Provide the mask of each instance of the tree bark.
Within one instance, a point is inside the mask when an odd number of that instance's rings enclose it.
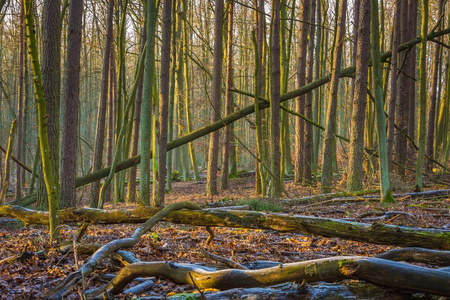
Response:
[[[360,2],[360,8],[359,25],[357,37],[356,67],[354,85],[354,89],[352,109],[352,113],[349,154],[349,159],[347,174],[347,189],[350,191],[359,191],[363,189],[363,178],[364,146],[364,127],[366,110],[367,96],[368,73],[370,49],[370,0],[365,0]]]
[[[211,121],[216,123],[220,118],[221,87],[222,69],[222,30],[223,18],[222,20],[223,12],[223,0],[215,0],[215,12],[214,35],[214,50],[213,67],[214,71],[213,76],[212,96],[211,100],[212,108],[212,116]],[[210,135],[210,139],[208,153],[207,179],[206,186],[206,195],[218,195],[217,182],[219,143],[219,131],[215,131]]]
[[[61,172],[60,207],[76,207],[76,190],[75,181],[77,173],[77,164],[78,116],[79,90],[80,78],[80,57],[82,28],[83,0],[72,0],[69,5],[68,44],[66,61],[65,84],[65,95],[64,97],[65,105],[61,153]]]
[[[298,87],[304,86],[306,82],[307,72],[308,34],[308,30],[310,26],[308,18],[310,9],[310,0],[301,0],[302,6],[301,20],[303,21],[300,25],[300,36],[299,59],[297,73],[297,79]],[[295,144],[294,183],[301,184],[303,180],[304,167],[305,135],[305,121],[299,118],[295,118]],[[297,98],[295,103],[296,111],[304,115],[305,115],[305,102],[306,96],[302,95]]]
[[[340,65],[341,63],[345,31],[345,27],[347,4],[347,0],[341,0],[339,7],[341,8],[339,15],[338,25],[336,33],[335,51],[334,54],[333,69],[331,75],[329,98],[329,102],[326,114],[326,127],[324,139],[322,166],[322,178],[321,176],[322,190],[325,192],[330,192],[333,179],[332,157],[334,140],[333,136],[335,129],[338,91],[339,83],[339,79],[341,75]]]

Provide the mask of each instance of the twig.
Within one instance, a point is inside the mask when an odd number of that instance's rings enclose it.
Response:
[[[201,296],[202,300],[206,300],[206,298],[203,293],[203,292],[197,285],[191,273],[192,272],[188,272],[189,276],[192,281],[192,282],[195,287],[199,292]]]
[[[202,248],[200,248],[200,250],[202,253],[202,254],[211,259],[225,264],[235,269],[246,270],[248,270],[249,269],[239,263],[230,259],[225,258],[217,255],[215,255]]]

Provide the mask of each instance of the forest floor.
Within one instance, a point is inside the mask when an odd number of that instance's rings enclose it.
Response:
[[[343,255],[375,256],[394,247],[338,239],[262,230],[214,228],[215,237],[211,245],[205,245],[208,234],[205,228],[177,225],[163,222],[154,227],[157,238],[147,233],[136,246],[128,250],[134,253],[141,261],[167,261],[202,264],[219,268],[227,267],[204,257],[199,250],[203,248],[214,254],[234,260],[242,264],[258,261],[273,261],[285,263]],[[0,260],[19,254],[25,250],[33,252],[42,251],[42,255],[6,263],[0,263],[0,299],[39,299],[40,294],[51,287],[71,272],[76,270],[73,252],[63,255],[50,245],[47,230],[44,226],[23,227],[22,223],[0,218]],[[352,202],[336,201],[321,201],[294,206],[284,206],[275,200],[275,205],[267,205],[267,209],[297,214],[344,219],[370,223],[376,221],[390,224],[429,228],[442,228],[450,223],[450,197],[428,199],[397,199],[398,203],[391,207],[380,207],[378,201],[369,200]],[[167,197],[167,204],[183,201],[191,201],[206,207],[212,204],[225,206],[243,204],[238,200],[254,198],[254,177],[246,177],[230,180],[230,189],[213,198],[204,196],[205,188],[205,181],[173,182],[173,190]],[[119,225],[89,225],[84,242],[103,244],[116,239],[130,236],[138,225],[134,224],[123,224]],[[179,285],[163,279],[156,279],[152,288],[141,295],[151,296],[155,299],[189,291],[195,291],[195,287],[187,285]],[[115,274],[120,267],[105,261],[85,283],[85,290],[105,283],[100,274]],[[317,187],[303,187],[294,185],[291,181],[286,181],[286,188],[290,198],[297,198],[321,193]],[[441,189],[450,187],[450,177],[440,176],[434,183],[430,181],[427,189]],[[394,291],[390,299],[410,299],[414,294]],[[106,208],[115,207],[130,208],[136,206],[124,204],[107,204]],[[65,226],[62,231],[64,239],[71,240],[71,234]],[[87,261],[89,255],[77,255],[79,265]],[[69,299],[80,299],[81,289],[69,295]],[[328,299],[324,296],[311,296],[311,299]],[[129,296],[123,294],[117,299],[129,299]],[[381,295],[369,299],[388,299]],[[87,199],[83,196],[83,202],[87,204]],[[423,299],[428,297],[420,295]]]

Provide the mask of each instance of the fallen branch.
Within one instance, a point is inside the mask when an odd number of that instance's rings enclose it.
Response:
[[[450,230],[418,228],[389,225],[378,223],[368,224],[335,219],[277,213],[267,213],[252,211],[212,210],[178,210],[164,214],[164,221],[180,224],[199,226],[268,229],[284,232],[291,232],[328,237],[336,237],[350,240],[380,244],[450,250]],[[126,210],[121,209],[109,210],[82,208],[62,210],[59,215],[61,222],[82,222],[100,224],[129,223],[142,223],[160,212],[160,208],[142,207],[136,209]],[[29,224],[48,224],[48,213],[28,209],[16,206],[2,205],[0,209],[0,217],[4,216],[13,217]]]
[[[201,268],[187,264],[179,264],[167,262],[144,262],[128,265],[122,269],[106,288],[105,293],[114,295],[119,293],[133,278],[145,276],[154,276],[166,278],[181,284],[196,284],[200,289],[213,288],[223,290],[237,288],[265,287],[287,282],[302,282],[333,281],[345,279],[361,279],[381,286],[445,296],[450,296],[450,273],[382,259],[356,256],[341,256],[337,257],[285,264],[275,267],[259,270],[242,270],[230,269],[215,271],[207,271]]]
[[[213,260],[224,264],[227,265],[232,268],[236,269],[247,270],[248,268],[235,261],[213,254],[202,248],[200,248],[200,251],[202,255]]]
[[[379,258],[396,261],[414,262],[419,263],[424,263],[439,266],[450,266],[450,251],[439,251],[430,249],[420,248],[403,248],[401,249],[393,249],[381,254],[377,256]]]
[[[142,226],[138,227],[130,238],[124,238],[110,242],[99,249],[92,256],[79,270],[70,274],[61,282],[45,294],[41,299],[60,299],[75,286],[77,285],[85,278],[94,271],[98,264],[106,257],[118,250],[124,248],[128,248],[134,246],[146,232],[150,231],[154,225],[160,221],[172,211],[183,209],[199,209],[195,204],[185,202],[170,205],[166,207],[146,221]]]

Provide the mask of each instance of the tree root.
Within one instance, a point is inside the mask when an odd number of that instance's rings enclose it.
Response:
[[[444,296],[450,296],[450,273],[434,269],[430,269],[378,258],[371,258],[356,256],[342,256],[337,257],[285,264],[260,270],[242,270],[230,269],[215,271],[208,271],[197,266],[167,262],[144,262],[131,264],[123,268],[105,289],[105,294],[119,294],[127,284],[136,277],[151,276],[163,277],[181,284],[194,284],[201,289],[211,288],[224,290],[236,288],[242,288],[265,287],[287,282],[302,282],[333,281],[345,279],[359,279],[382,286]]]
[[[134,246],[139,241],[143,234],[149,231],[154,225],[160,221],[172,211],[184,209],[198,209],[199,207],[194,204],[185,202],[169,205],[149,219],[141,226],[136,229],[132,237],[115,240],[103,246],[94,253],[87,263],[84,264],[79,270],[68,275],[64,280],[42,296],[42,299],[60,299],[72,288],[77,285],[92,272],[93,272],[101,260],[118,250],[124,248],[128,248]]]

